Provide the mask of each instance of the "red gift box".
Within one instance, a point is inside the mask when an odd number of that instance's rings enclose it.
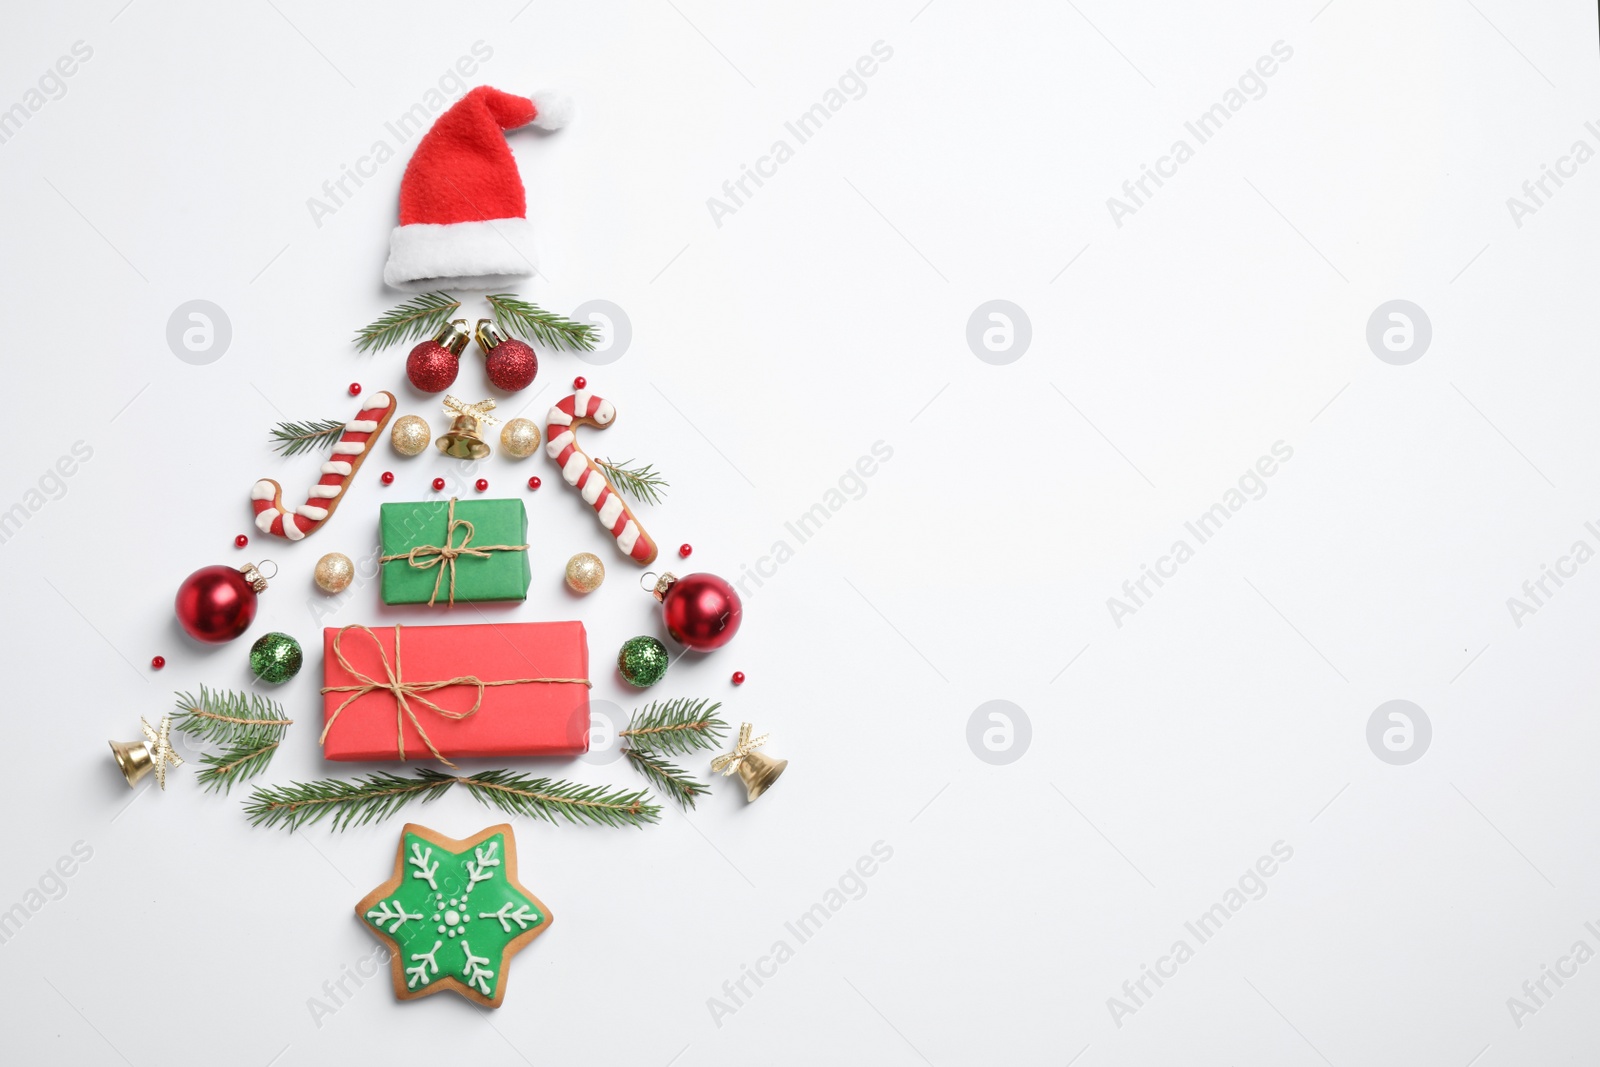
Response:
[[[578,755],[587,751],[590,725],[587,642],[583,624],[568,622],[434,626],[348,627],[324,629],[324,757],[338,761],[562,755]]]

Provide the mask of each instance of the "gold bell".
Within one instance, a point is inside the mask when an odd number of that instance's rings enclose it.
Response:
[[[130,787],[134,786],[155,768],[149,742],[141,740],[128,742],[109,741],[110,746],[119,769]]]
[[[738,768],[738,774],[747,787],[747,802],[753,801],[763,794],[781,775],[789,763],[786,759],[776,760],[759,752],[751,752],[741,761]]]
[[[478,460],[488,456],[492,450],[480,435],[483,424],[496,421],[487,413],[495,406],[493,400],[484,400],[472,405],[464,403],[453,396],[446,396],[444,403],[445,411],[453,415],[451,429],[439,437],[436,443],[440,451],[454,458]]]
[[[130,787],[134,786],[153,770],[161,788],[165,788],[166,769],[168,765],[181,765],[183,761],[172,748],[169,739],[171,720],[169,716],[162,718],[159,728],[152,726],[141,717],[141,727],[145,736],[143,740],[130,742],[108,742],[119,769]]]
[[[714,772],[720,772],[726,777],[737,772],[747,789],[747,802],[756,800],[780,777],[788,764],[788,760],[778,760],[757,751],[768,739],[769,735],[752,736],[752,726],[748,723],[741,723],[736,746],[729,752],[712,759],[711,767]]]

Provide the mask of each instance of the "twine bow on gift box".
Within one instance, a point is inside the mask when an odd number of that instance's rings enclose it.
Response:
[[[350,694],[327,719],[319,741],[323,745],[338,718],[352,703],[373,692],[384,691],[393,695],[396,706],[397,748],[399,759],[405,760],[404,725],[408,718],[434,757],[449,767],[455,766],[433,743],[411,705],[411,700],[444,718],[457,721],[470,717],[478,711],[488,688],[508,685],[569,683],[592,687],[588,678],[537,677],[486,681],[473,675],[462,675],[442,680],[419,682],[403,681],[401,674],[401,625],[394,626],[394,660],[392,665],[379,637],[367,626],[355,624],[341,628],[334,636],[332,647],[334,657],[342,669],[360,684],[322,687],[323,694],[344,692]],[[355,669],[342,652],[342,638],[353,629],[371,636],[387,680],[380,680]],[[471,707],[464,711],[448,710],[422,694],[456,686],[473,687],[477,692]]]
[[[437,568],[435,585],[427,604],[433,607],[447,570],[449,575],[448,604],[453,607],[457,559],[462,555],[488,559],[489,553],[503,551],[528,551],[529,544],[471,546],[475,528],[470,521],[454,517],[457,498],[452,496],[448,501],[447,524],[442,545],[421,545],[413,547],[408,552],[381,556],[380,563],[404,559],[411,567],[421,570]],[[451,544],[457,528],[465,528],[465,535],[460,544]]]

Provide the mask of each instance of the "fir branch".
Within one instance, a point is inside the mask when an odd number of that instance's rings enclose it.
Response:
[[[714,714],[721,705],[703,699],[677,698],[663,703],[655,702],[633,715],[626,730],[621,731],[620,736],[628,738],[633,748],[646,752],[682,755],[718,747],[728,725]]]
[[[459,783],[481,802],[504,811],[555,822],[560,815],[569,821],[615,826],[636,825],[659,820],[659,808],[644,791],[615,790],[544,778],[533,778],[501,769],[462,777],[423,767],[410,777],[381,772],[349,780],[328,779],[276,787],[256,787],[244,808],[254,825],[281,826],[293,829],[329,818],[335,831],[386,819],[414,800],[433,801]]]
[[[358,330],[354,339],[359,351],[366,352],[379,350],[404,341],[432,336],[445,324],[460,306],[460,302],[441,290],[422,294],[391,309],[372,323]]]
[[[512,294],[487,295],[495,325],[505,332],[520,337],[526,341],[537,342],[552,348],[592,351],[600,339],[597,328],[591,324],[579,323],[543,309]]]
[[[600,459],[595,461],[603,470],[616,490],[637,500],[659,505],[666,494],[662,491],[671,485],[649,463],[630,468],[633,459],[616,462],[606,459]]]
[[[659,789],[687,810],[694,807],[698,796],[708,793],[710,788],[708,784],[695,780],[688,772],[653,753],[630,748],[623,748],[623,753],[634,767]]]
[[[311,449],[329,447],[343,434],[346,424],[343,420],[319,420],[311,422],[281,422],[271,430],[272,448],[286,456],[292,456]]]
[[[257,737],[245,737],[219,754],[203,754],[199,761],[206,768],[198,773],[197,780],[209,791],[215,791],[219,788],[226,792],[239,780],[251,777],[265,770],[281,741]]]
[[[195,739],[216,743],[230,743],[254,736],[274,734],[292,723],[278,704],[260,695],[209,689],[201,685],[198,698],[186,693],[176,694],[177,713],[173,719],[173,728]]]

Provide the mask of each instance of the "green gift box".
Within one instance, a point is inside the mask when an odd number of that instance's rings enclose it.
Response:
[[[460,501],[453,497],[446,501],[386,503],[380,507],[381,565],[381,596],[384,604],[449,604],[459,601],[525,600],[531,579],[526,540],[527,522],[524,505],[520,499]]]

